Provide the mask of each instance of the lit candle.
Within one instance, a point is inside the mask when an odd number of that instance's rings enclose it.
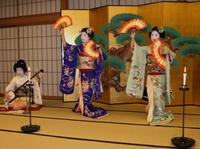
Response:
[[[183,86],[187,85],[186,84],[187,74],[187,70],[186,66],[184,66],[183,79]]]
[[[30,84],[31,78],[31,70],[29,65],[28,68],[28,78]]]

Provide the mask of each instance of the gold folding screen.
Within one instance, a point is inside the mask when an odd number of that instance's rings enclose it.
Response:
[[[72,20],[75,20],[74,25],[76,25],[76,29],[70,30],[70,28],[66,29],[67,32],[71,32],[67,36],[70,40],[74,40],[78,32],[83,26],[82,22],[86,22],[83,18],[89,17],[89,25],[94,29],[96,33],[99,33],[102,26],[110,22],[111,18],[116,15],[122,13],[127,13],[138,14],[144,17],[145,20],[153,25],[166,26],[170,26],[176,29],[185,35],[200,36],[200,33],[198,29],[200,26],[198,19],[199,14],[200,15],[199,11],[192,12],[191,10],[200,8],[200,2],[192,3],[185,3],[161,2],[147,5],[135,6],[111,6],[82,11],[78,10],[63,10],[61,15],[70,15],[72,18]],[[199,103],[197,93],[200,87],[198,84],[200,84],[200,80],[197,76],[199,64],[199,58],[195,58],[193,59],[188,59],[188,69],[189,73],[188,78],[188,83],[191,88],[187,95],[187,103],[190,104]],[[181,96],[181,92],[178,90],[182,80],[182,73],[183,67],[185,63],[185,59],[183,59],[178,56],[177,57],[180,62],[182,66],[177,69],[171,69],[171,77],[172,87],[174,94],[175,99],[173,100],[172,104],[182,104]],[[114,103],[139,102],[138,99],[128,97],[124,92],[117,92],[114,88],[110,87],[105,89],[103,97],[99,102]],[[120,74],[122,80],[120,85],[126,85],[127,78],[129,71],[130,66],[126,63],[126,70]],[[116,43],[115,39],[111,33],[107,34],[109,44],[109,48],[113,47],[117,48],[121,46]],[[79,13],[79,17],[85,15],[79,21],[78,25],[76,20],[73,14],[76,14]],[[76,100],[77,95],[71,96],[70,94],[70,98],[65,97],[65,101],[72,100]],[[88,11],[88,14],[82,14],[83,11]],[[110,72],[109,68],[107,76]]]

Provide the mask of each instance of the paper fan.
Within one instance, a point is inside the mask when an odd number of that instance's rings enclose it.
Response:
[[[133,19],[128,21],[127,21],[124,23],[122,25],[119,30],[119,33],[126,33],[131,29],[141,30],[142,29],[146,27],[147,25],[147,24],[144,20],[140,19]]]
[[[94,50],[94,48],[95,42],[91,40],[87,43],[86,44],[84,47],[83,52],[86,56],[96,59],[99,57],[99,52]]]
[[[153,55],[156,62],[161,68],[165,69],[166,67],[166,62],[165,58],[161,55],[161,50],[162,44],[160,40],[154,40],[151,46],[152,50],[151,48],[152,55]]]
[[[72,21],[71,17],[66,15],[67,16],[60,17],[53,25],[54,29],[59,29],[57,28],[61,27],[62,24],[62,27],[67,27],[72,25]]]

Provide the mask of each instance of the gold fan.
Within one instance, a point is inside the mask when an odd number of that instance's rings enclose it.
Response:
[[[88,41],[84,47],[83,51],[84,55],[85,55],[92,58],[97,59],[99,56],[99,52],[94,50],[95,42],[91,40],[89,42]]]
[[[152,54],[156,62],[161,68],[165,69],[166,67],[166,62],[165,58],[161,55],[162,42],[158,39],[156,40],[155,40],[152,42],[151,49]]]
[[[126,21],[126,22],[122,24],[121,28],[119,29],[119,33],[126,33],[131,29],[141,30],[142,29],[146,27],[147,25],[147,24],[144,20],[140,19],[131,19],[133,20]]]
[[[67,27],[72,25],[72,21],[71,17],[66,15],[67,16],[64,16],[58,19],[53,25],[54,29],[57,29],[61,27]]]

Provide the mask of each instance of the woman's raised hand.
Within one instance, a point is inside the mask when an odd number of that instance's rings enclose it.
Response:
[[[132,30],[131,33],[130,37],[131,35],[131,49],[133,49],[135,41],[135,30]]]
[[[131,39],[134,40],[135,36],[135,31],[131,31]]]
[[[64,28],[60,28],[59,30],[61,35],[62,42],[64,47],[66,46],[67,42],[65,39],[64,32]]]
[[[64,28],[60,28],[59,31],[61,35],[64,35]]]

